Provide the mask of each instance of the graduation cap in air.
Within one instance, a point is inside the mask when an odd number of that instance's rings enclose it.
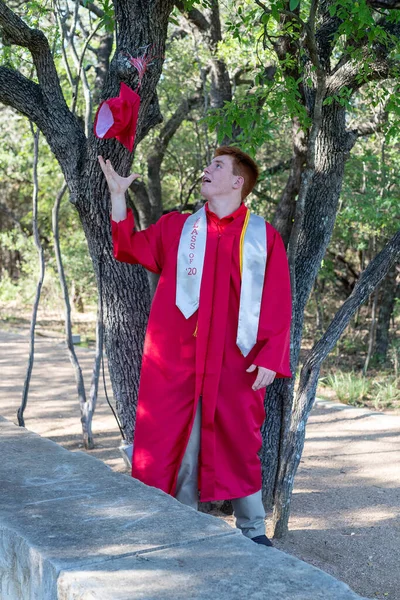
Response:
[[[96,114],[94,124],[94,132],[97,137],[101,139],[106,139],[115,138],[127,148],[131,153],[133,148],[140,104],[140,96],[128,86],[122,82],[120,85],[120,92],[118,97],[115,97],[102,102],[99,107]]]
[[[143,55],[135,58],[127,53],[127,58],[130,64],[137,70],[139,77],[138,87],[135,91],[125,84],[121,82],[119,96],[103,101],[100,105],[95,116],[94,127],[94,132],[97,137],[101,139],[106,139],[115,138],[127,148],[131,153],[133,149],[139,110],[140,106],[140,97],[137,93],[141,85],[143,76],[147,68],[156,57],[150,55],[149,46],[145,46],[139,50],[144,50]]]

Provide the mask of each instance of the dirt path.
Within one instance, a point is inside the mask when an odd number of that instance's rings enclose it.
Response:
[[[384,600],[400,600],[400,416],[376,413],[363,409],[357,409],[321,400],[314,409],[308,424],[306,446],[296,481],[289,534],[285,540],[276,542],[276,546],[317,566],[342,580],[362,596]],[[25,413],[26,427],[59,443],[73,451],[82,450],[79,411],[73,377],[73,372],[62,341],[37,337],[35,363],[33,372],[29,402]],[[0,331],[0,414],[15,422],[27,363],[28,343],[28,332],[17,333]],[[101,390],[93,427],[95,436],[96,448],[90,453],[119,471],[126,470],[118,450],[120,440],[119,431]],[[93,354],[92,350],[78,349],[78,354],[88,386],[90,382]]]

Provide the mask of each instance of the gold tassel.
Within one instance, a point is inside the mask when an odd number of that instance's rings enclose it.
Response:
[[[250,210],[247,210],[247,212],[245,218],[244,223],[241,234],[240,241],[240,274],[242,277],[243,263],[243,258],[244,240],[250,216]]]

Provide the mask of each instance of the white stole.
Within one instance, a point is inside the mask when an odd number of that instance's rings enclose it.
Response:
[[[267,249],[266,226],[264,219],[248,211],[243,228],[240,245],[240,261],[242,277],[237,335],[236,343],[243,355],[247,356],[256,343],[264,281],[267,256]],[[182,230],[178,251],[177,264],[177,276],[176,305],[187,319],[198,309],[207,237],[207,215],[204,207],[187,219]]]

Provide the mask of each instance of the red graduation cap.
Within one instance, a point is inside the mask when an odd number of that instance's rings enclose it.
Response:
[[[106,139],[115,138],[127,148],[131,153],[133,148],[140,104],[140,96],[123,82],[120,85],[120,92],[118,97],[115,97],[102,102],[99,107],[96,114],[94,124],[94,132],[96,136],[101,139]]]

